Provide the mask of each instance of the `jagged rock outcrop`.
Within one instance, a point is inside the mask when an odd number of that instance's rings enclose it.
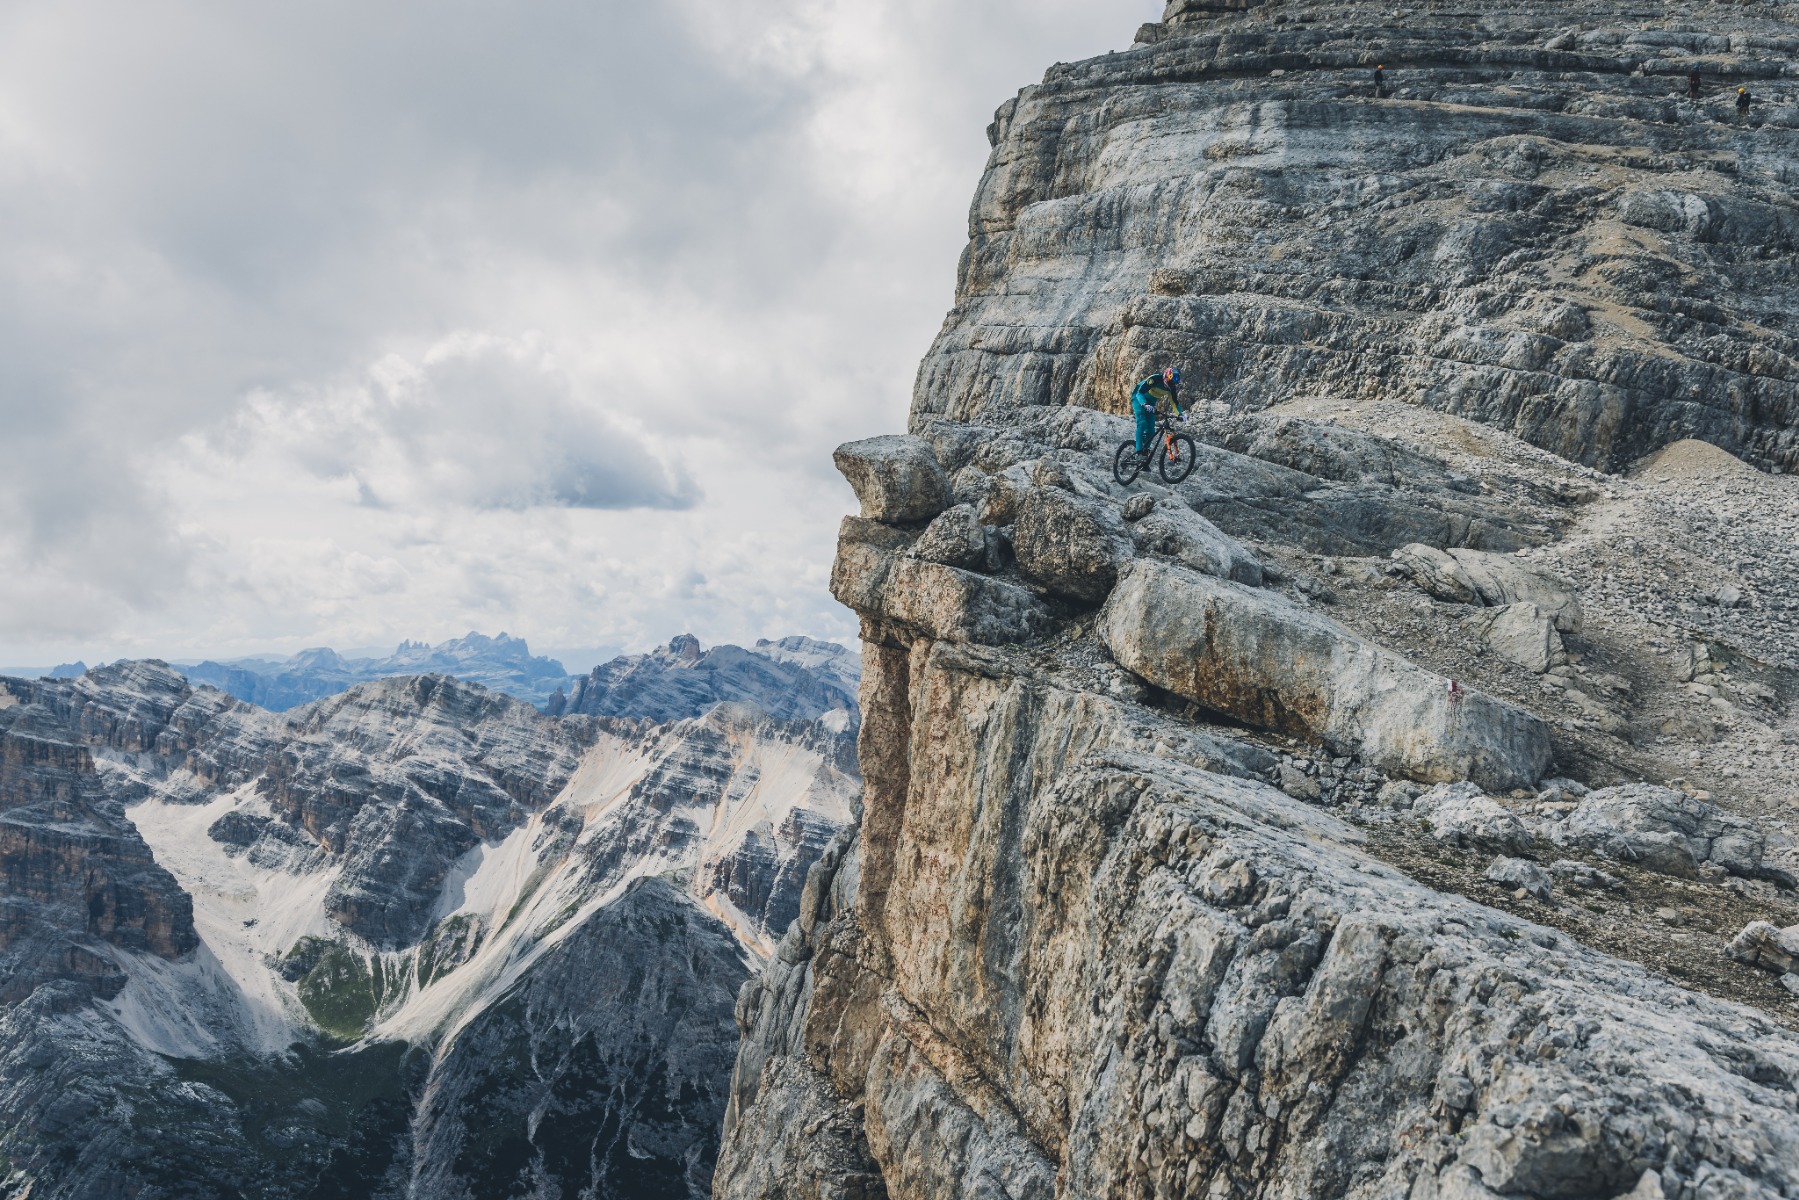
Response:
[[[1776,547],[1794,496],[1764,473],[1799,457],[1799,401],[1787,335],[1794,112],[1763,95],[1744,122],[1714,101],[1720,80],[1781,78],[1799,28],[1772,4],[1699,9],[1706,33],[1604,3],[1409,10],[1176,1],[1131,51],[1058,67],[999,111],[952,311],[918,375],[905,457],[917,479],[922,442],[950,485],[916,510],[868,502],[842,525],[832,591],[863,618],[862,821],[814,866],[795,925],[737,1003],[742,1031],[715,1200],[803,1197],[1324,1196],[1433,1198],[1790,1196],[1799,1190],[1799,1040],[1777,972],[1795,903],[1779,865],[1794,845],[1776,807],[1799,740],[1784,602],[1707,582],[1708,614],[1677,598],[1704,566],[1700,524],[1614,471],[1680,437],[1699,436],[1736,455],[1740,545]],[[1210,397],[1186,424],[1200,451],[1186,482],[1115,481],[1129,382],[1172,360]],[[910,568],[924,521],[955,504],[1015,554],[962,558]],[[1204,519],[1260,570],[1236,574],[1163,531],[1130,532],[1155,514]],[[1676,545],[1650,585],[1608,586],[1602,565]],[[1725,811],[1685,775],[1724,753],[1739,810]],[[1676,98],[1690,56],[1703,55],[1706,95]],[[1677,703],[1669,650],[1699,687]]]
[[[460,1032],[435,1070],[415,1124],[414,1194],[454,1200],[532,1193],[519,1183],[558,1195],[705,1195],[709,1187],[712,1138],[737,1042],[731,1007],[748,968],[742,948],[717,922],[708,920],[663,879],[647,878],[632,882],[621,898],[552,947],[519,986],[486,1008]],[[498,1110],[486,1097],[508,1093],[508,1103]]]
[[[1202,1194],[1222,1186],[1254,1194],[1617,1195],[1643,1184],[1671,1197],[1727,1187],[1743,1195],[1782,1195],[1794,1185],[1799,1119],[1781,1082],[1799,1078],[1799,1036],[1761,1014],[1686,991],[1547,929],[1416,883],[1364,854],[1356,830],[1214,760],[1205,770],[1182,761],[1163,716],[1092,696],[1004,654],[919,642],[910,653],[881,656],[865,697],[896,689],[903,721],[866,724],[864,737],[900,740],[904,778],[871,776],[861,841],[845,855],[821,859],[798,923],[766,975],[738,1003],[745,1034],[716,1196],[878,1194],[871,1166],[888,1196]],[[835,1150],[813,1145],[807,1131],[834,1125]]]
[[[627,716],[664,721],[696,717],[722,702],[747,703],[778,719],[813,720],[836,711],[854,716],[856,669],[854,652],[832,643],[802,637],[760,642],[750,649],[726,644],[703,649],[696,637],[686,633],[650,654],[621,656],[599,666],[574,682],[565,700],[552,700],[547,710],[553,715]]]

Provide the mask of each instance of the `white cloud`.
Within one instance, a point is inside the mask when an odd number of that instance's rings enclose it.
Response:
[[[1159,4],[1081,0],[702,0],[353,5],[343,0],[283,8],[191,0],[148,6],[96,0],[21,0],[0,17],[0,424],[0,662],[372,644],[502,627],[549,645],[648,644],[688,626],[710,638],[854,628],[824,590],[836,517],[850,502],[828,459],[836,441],[901,426],[915,366],[947,307],[992,108],[1053,61],[1120,47]]]
[[[257,391],[224,426],[185,438],[170,481],[178,489],[181,475],[235,476],[247,492],[267,480],[304,472],[320,481],[352,486],[361,504],[420,512],[443,506],[523,510],[547,506],[606,509],[690,508],[699,494],[689,475],[652,446],[636,422],[586,397],[535,335],[511,338],[461,332],[434,345],[415,361],[395,353],[378,360],[362,378],[295,397]]]

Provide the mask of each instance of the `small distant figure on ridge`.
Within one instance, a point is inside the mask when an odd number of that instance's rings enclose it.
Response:
[[[1690,70],[1688,76],[1688,82],[1687,97],[1691,100],[1696,101],[1700,98],[1701,76],[1698,68],[1695,64]]]
[[[1744,88],[1739,86],[1736,102],[1736,107],[1739,119],[1747,119],[1752,101],[1752,95]]]
[[[1136,448],[1139,455],[1147,456],[1156,433],[1158,404],[1165,399],[1171,401],[1177,414],[1185,414],[1179,402],[1181,375],[1179,367],[1169,366],[1158,374],[1151,375],[1137,384],[1131,395],[1131,408],[1136,424]]]
[[[1383,98],[1385,94],[1384,89],[1384,64],[1377,64],[1373,72],[1374,91],[1377,98]]]

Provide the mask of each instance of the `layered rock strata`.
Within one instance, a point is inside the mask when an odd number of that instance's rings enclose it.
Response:
[[[1792,273],[1799,220],[1789,189],[1799,162],[1799,110],[1790,81],[1795,29],[1779,5],[1705,5],[1673,13],[1608,3],[1391,7],[1280,0],[1259,5],[1180,7],[1123,52],[1055,68],[1000,109],[989,131],[994,151],[974,203],[955,305],[918,375],[913,418],[979,419],[1023,405],[1079,404],[1122,412],[1131,382],[1173,358],[1200,392],[1252,410],[1299,396],[1404,400],[1498,425],[1571,460],[1614,469],[1681,437],[1701,438],[1761,465],[1799,466]],[[1755,97],[1746,119],[1733,108],[1738,85]],[[1689,68],[1702,73],[1701,98],[1685,99]]]
[[[1799,1012],[1773,973],[1732,963],[1725,944],[1757,912],[1735,953],[1766,968],[1795,910],[1783,797],[1798,763],[1791,625],[1776,589],[1722,593],[1702,545],[1645,484],[1608,473],[1678,438],[1705,437],[1747,497],[1733,544],[1779,547],[1798,441],[1786,291],[1793,115],[1777,90],[1798,31],[1771,5],[1705,9],[1706,33],[1612,4],[1406,10],[1174,3],[1131,51],[1058,68],[999,111],[953,309],[919,373],[909,436],[852,442],[837,457],[862,506],[841,528],[833,592],[864,619],[863,820],[813,868],[795,925],[737,1004],[743,1034],[714,1191],[716,1197],[1332,1196],[1434,1198],[1787,1196],[1799,1191]],[[1180,484],[1112,477],[1130,381],[1173,360],[1218,404],[1199,408],[1196,470]],[[1602,543],[1626,532],[1636,547],[1675,546],[1659,585],[1604,580]],[[1739,79],[1761,90],[1741,123],[1716,90]],[[1703,761],[1732,791],[1717,797],[1688,778]],[[1700,101],[1679,100],[1690,57],[1703,66]]]

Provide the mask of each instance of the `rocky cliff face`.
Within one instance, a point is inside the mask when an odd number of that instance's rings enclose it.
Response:
[[[1183,361],[1199,392],[1254,410],[1296,397],[1413,402],[1501,427],[1572,461],[1614,469],[1680,437],[1698,437],[1763,466],[1799,467],[1791,278],[1798,218],[1791,196],[1799,112],[1790,80],[1795,28],[1780,5],[1705,6],[1667,13],[1604,3],[1389,6],[1281,3],[1178,5],[1130,51],[1055,68],[996,114],[991,163],[976,198],[954,306],[919,375],[913,415],[974,419],[1026,405],[1075,403],[1120,412],[1131,382],[1168,357]],[[1701,98],[1685,99],[1689,68],[1702,75]],[[1739,85],[1755,97],[1745,118],[1734,107]]]
[[[1058,68],[999,111],[954,308],[919,375],[910,434],[850,443],[836,454],[862,508],[843,522],[832,588],[863,620],[862,821],[813,867],[795,924],[737,1003],[742,1033],[714,1197],[1395,1196],[1423,1198],[1788,1196],[1799,1192],[1799,930],[1794,888],[1799,499],[1786,289],[1790,123],[1782,82],[1798,29],[1773,5],[1704,9],[1703,32],[1611,5],[1391,9],[1175,2],[1132,51]],[[1211,397],[1188,423],[1197,467],[1183,482],[1113,477],[1129,381],[1173,360]],[[1741,121],[1730,100],[1739,81],[1757,96]],[[1696,58],[1704,93],[1679,98]]]
[[[526,703],[439,675],[381,680],[279,715],[249,707],[154,663],[128,663],[66,681],[0,680],[0,981],[0,1195],[11,1197],[172,1196],[495,1196],[553,1194],[705,1194],[736,1040],[730,1005],[739,985],[791,921],[808,867],[852,817],[857,790],[854,705],[785,720],[746,704],[711,704],[681,720],[542,715]]]

